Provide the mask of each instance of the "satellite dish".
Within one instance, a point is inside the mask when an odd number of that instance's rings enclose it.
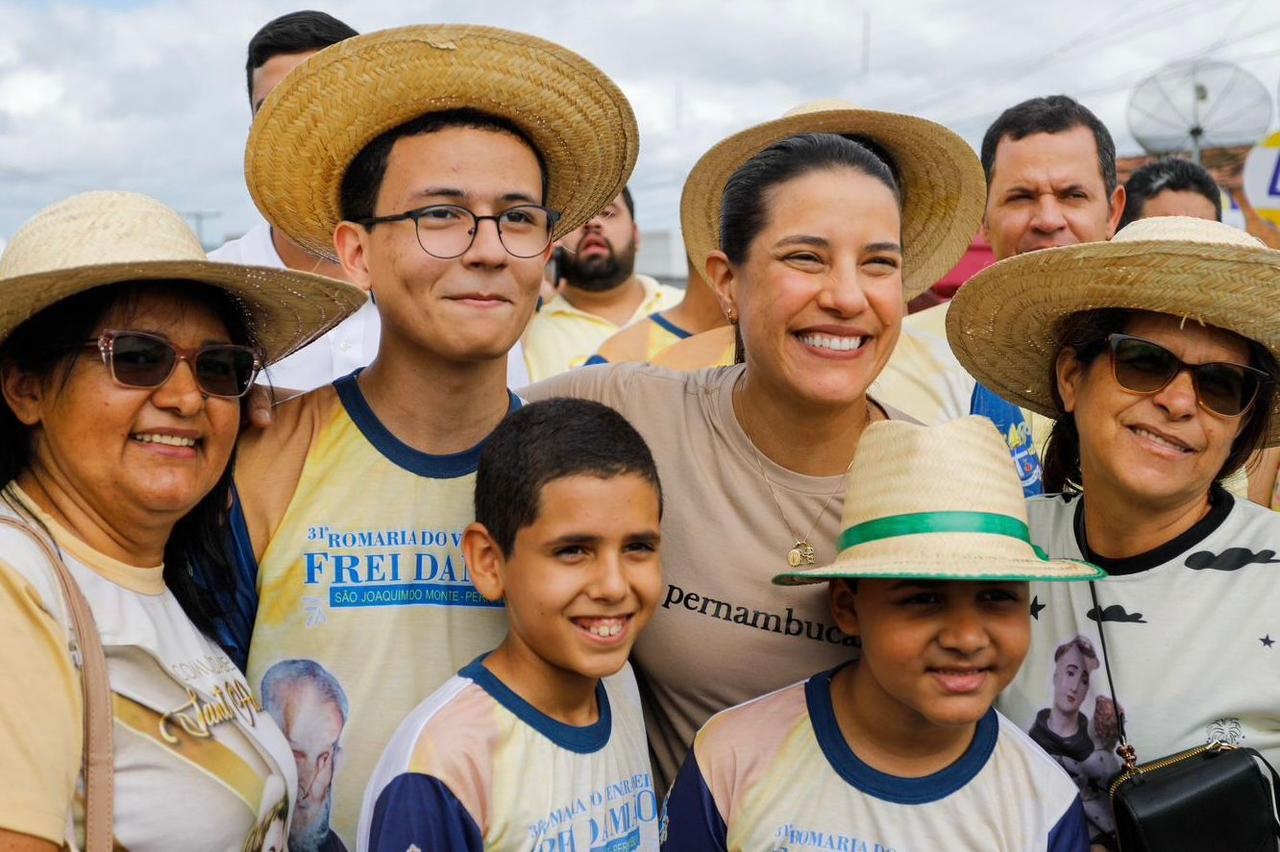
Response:
[[[1270,129],[1272,110],[1270,93],[1262,82],[1239,66],[1227,62],[1206,60],[1189,60],[1166,65],[1139,83],[1131,95],[1127,112],[1130,132],[1148,154],[1163,155],[1190,152],[1198,163],[1202,149],[1254,143]]]

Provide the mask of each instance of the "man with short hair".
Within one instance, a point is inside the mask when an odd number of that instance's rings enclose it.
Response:
[[[1117,185],[1114,143],[1105,126],[1090,110],[1066,95],[1028,99],[1005,110],[985,132],[980,153],[988,189],[982,229],[997,260],[1042,248],[1111,239],[1124,206],[1124,188]],[[1028,493],[1039,493],[1040,464],[1036,447],[1043,448],[1051,423],[1041,416],[1021,411],[973,380],[947,351],[947,363],[924,371],[906,359],[893,359],[879,381],[930,381],[930,374],[949,385],[963,384],[971,412],[991,416],[1006,438]],[[904,317],[904,331],[919,337],[933,335],[945,339],[948,303]]]
[[[1169,158],[1148,163],[1134,171],[1125,184],[1126,200],[1119,228],[1139,219],[1160,216],[1189,216],[1221,222],[1222,210],[1222,193],[1210,173],[1197,163],[1177,158]]]
[[[521,401],[508,391],[506,357],[532,316],[553,239],[582,224],[624,187],[638,148],[633,114],[621,90],[584,59],[542,39],[484,27],[420,25],[358,36],[293,70],[263,107],[250,134],[245,166],[250,193],[273,225],[311,252],[335,254],[349,280],[372,291],[383,325],[377,353],[369,367],[275,407],[273,426],[242,436],[236,467],[235,544],[259,593],[247,666],[251,684],[282,660],[309,659],[332,673],[350,700],[342,760],[333,770],[332,828],[352,847],[363,790],[385,744],[408,711],[466,664],[497,645],[506,631],[502,610],[476,592],[460,548],[462,532],[474,518],[473,491],[480,450],[491,431]],[[323,110],[314,109],[315,92],[325,92]]]
[[[634,217],[634,204],[629,188],[624,191],[588,222],[560,241],[559,264],[563,284],[558,295],[542,307],[523,338],[530,380],[538,381],[582,365],[610,336],[628,324],[679,303],[684,292],[633,271],[640,238]]]
[[[255,117],[266,99],[288,73],[321,50],[357,35],[357,31],[325,12],[306,10],[286,14],[266,23],[250,40],[247,51],[246,76],[251,112]],[[324,336],[263,371],[260,382],[269,382],[277,388],[304,391],[320,387],[369,364],[377,350],[381,331],[378,311],[371,302]],[[307,250],[263,219],[242,237],[229,241],[208,255],[213,260],[314,272],[347,281],[341,265],[332,259]],[[515,388],[529,383],[519,343],[509,359],[509,384]]]
[[[1033,98],[1006,109],[988,129],[981,145],[981,159],[987,180],[988,196],[983,229],[997,260],[1043,248],[1109,240],[1114,234],[1125,205],[1125,189],[1117,183],[1114,142],[1108,130],[1091,111],[1066,95]]]

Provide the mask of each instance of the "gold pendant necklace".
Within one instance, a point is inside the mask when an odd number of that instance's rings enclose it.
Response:
[[[744,428],[743,432],[752,451],[759,472],[774,502],[780,516],[794,540],[793,546],[787,551],[786,558],[788,566],[794,569],[816,565],[816,550],[809,541],[834,497],[838,493],[846,486],[847,475],[853,464],[852,457],[836,487],[825,499],[807,534],[800,537],[787,517],[774,488],[764,469],[761,454]],[[868,401],[866,420],[870,422],[870,405]],[[734,391],[736,397],[737,388]]]

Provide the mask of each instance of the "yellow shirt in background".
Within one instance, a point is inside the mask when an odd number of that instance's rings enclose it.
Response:
[[[531,382],[540,381],[584,364],[606,340],[622,327],[656,312],[673,307],[683,299],[684,291],[678,288],[661,284],[649,276],[636,275],[644,289],[644,297],[633,316],[621,327],[602,317],[576,308],[560,295],[545,304],[531,322],[523,338],[524,352]]]

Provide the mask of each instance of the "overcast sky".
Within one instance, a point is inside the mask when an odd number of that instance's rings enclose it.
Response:
[[[916,113],[949,125],[976,146],[987,124],[1004,108],[1027,97],[1064,91],[1079,98],[1109,124],[1122,155],[1141,151],[1127,127],[1126,110],[1134,85],[1168,62],[1196,58],[1234,61],[1261,81],[1272,104],[1280,81],[1280,3],[1275,0],[1142,0],[1123,4],[1092,0],[1047,5],[1019,0],[850,0],[625,2],[405,0],[315,2],[362,31],[421,22],[473,22],[526,31],[561,43],[585,56],[613,77],[632,101],[641,130],[641,153],[632,183],[642,229],[677,228],[679,189],[690,167],[711,144],[739,129],[779,115],[799,102],[835,96],[869,107]],[[257,215],[242,182],[243,145],[250,118],[243,68],[246,42],[263,22],[303,5],[272,0],[116,0],[112,2],[40,2],[0,3],[0,237],[7,236],[40,207],[81,190],[121,187],[151,194],[183,211],[211,211],[202,235],[213,245],[252,226]],[[865,58],[863,25],[870,18],[870,52]]]

